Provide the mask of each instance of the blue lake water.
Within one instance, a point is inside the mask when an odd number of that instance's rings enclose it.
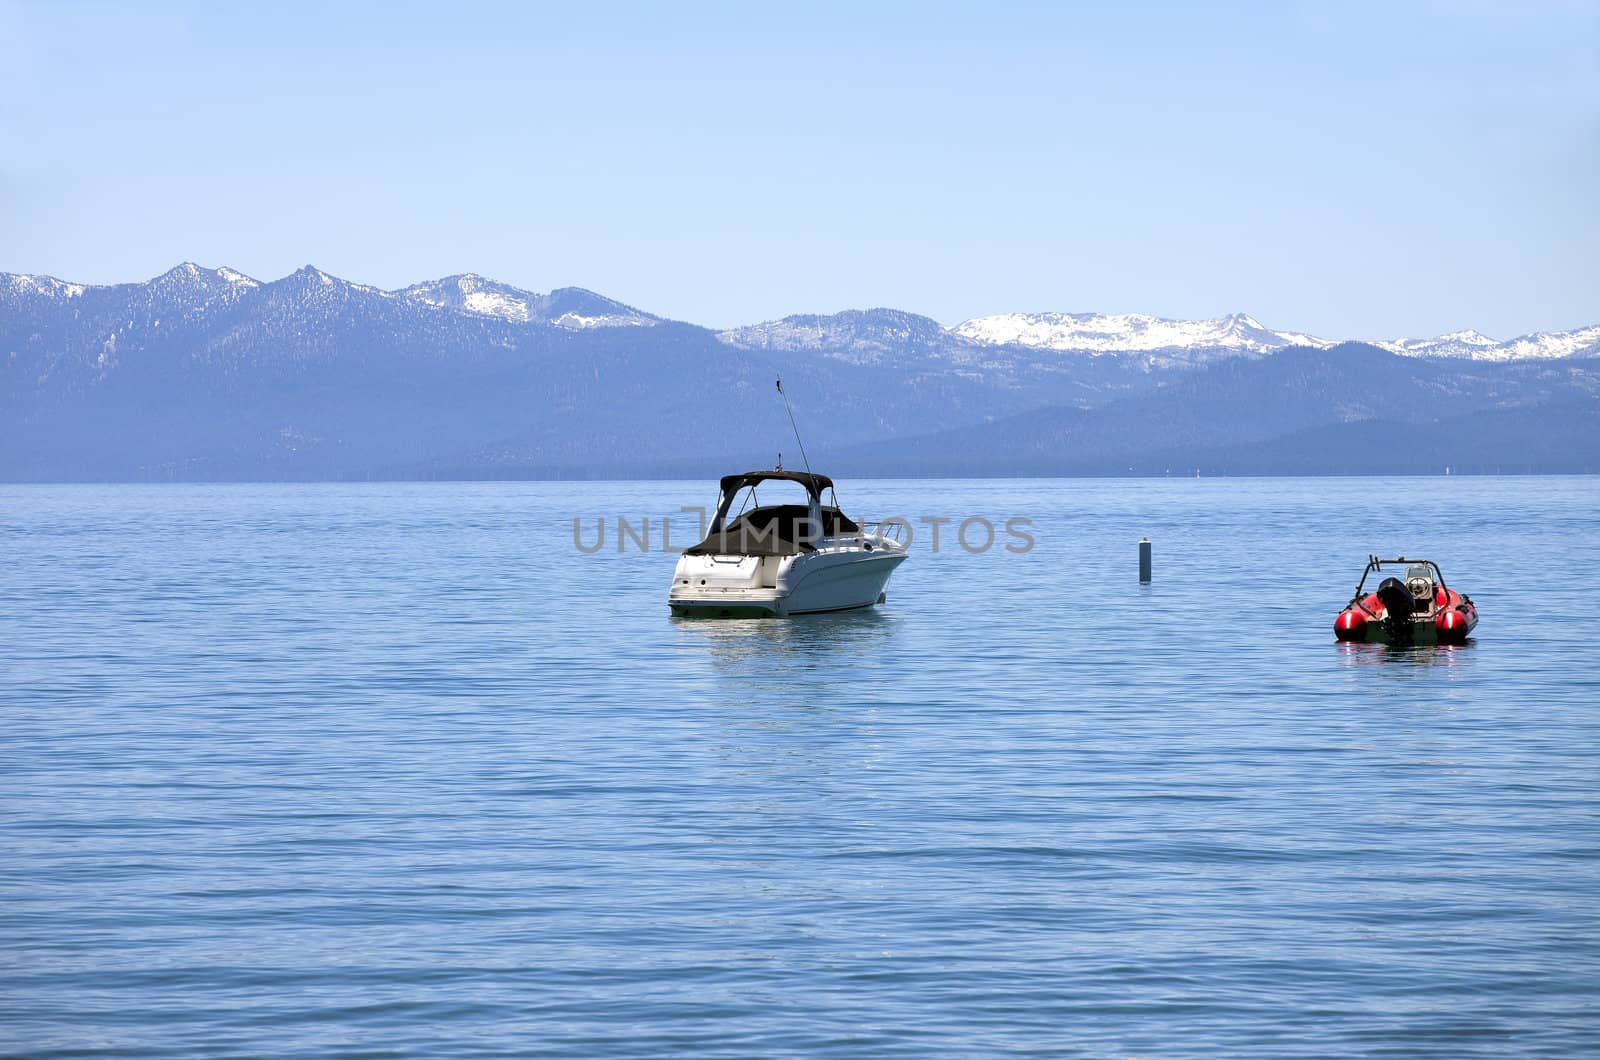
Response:
[[[857,482],[840,487],[848,514],[911,518],[914,550],[875,612],[792,620],[693,622],[667,616],[671,554],[574,548],[572,517],[594,520],[672,516],[674,545],[688,544],[708,483],[610,483],[0,487],[0,1054],[34,1056],[980,1055],[1592,1055],[1600,1038],[1600,484],[1594,479],[1437,479]],[[1335,645],[1330,627],[1371,551],[1428,555],[1481,608],[1476,640],[1460,649]],[[935,554],[921,517],[1031,518],[1032,551],[967,553],[946,526]],[[1154,582],[1136,582],[1139,536],[1154,540]]]

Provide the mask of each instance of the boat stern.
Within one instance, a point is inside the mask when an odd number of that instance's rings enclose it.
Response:
[[[782,556],[725,556],[684,554],[678,558],[667,600],[672,614],[678,617],[769,617],[783,615],[782,594],[777,585]]]

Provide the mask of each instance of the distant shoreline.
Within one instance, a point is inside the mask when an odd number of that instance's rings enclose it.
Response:
[[[0,479],[0,487],[21,486],[177,486],[200,485],[334,485],[457,484],[573,482],[580,483],[707,482],[720,477],[714,471],[703,474],[667,474],[631,476],[602,475],[530,476],[382,476],[364,477],[242,478]],[[1130,474],[1114,475],[989,474],[949,475],[854,474],[833,476],[839,481],[947,481],[1165,481],[1349,479],[1500,478],[1508,479],[1597,477],[1600,471],[1532,471],[1436,473],[1395,471],[1379,471],[1366,473],[1338,473],[1292,472],[1183,475]]]

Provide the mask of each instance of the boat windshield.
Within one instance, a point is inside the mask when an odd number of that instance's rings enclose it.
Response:
[[[806,489],[797,482],[782,480],[769,480],[764,482],[739,489],[727,502],[727,506],[723,512],[723,525],[730,525],[742,516],[756,509],[789,506],[808,507],[810,499]]]

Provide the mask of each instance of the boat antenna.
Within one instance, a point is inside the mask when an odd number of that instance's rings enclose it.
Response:
[[[812,474],[808,458],[805,451],[791,407],[782,388],[781,377],[778,377],[776,383],[778,392],[782,398],[789,416],[796,439],[802,453],[802,457],[808,474]]]

